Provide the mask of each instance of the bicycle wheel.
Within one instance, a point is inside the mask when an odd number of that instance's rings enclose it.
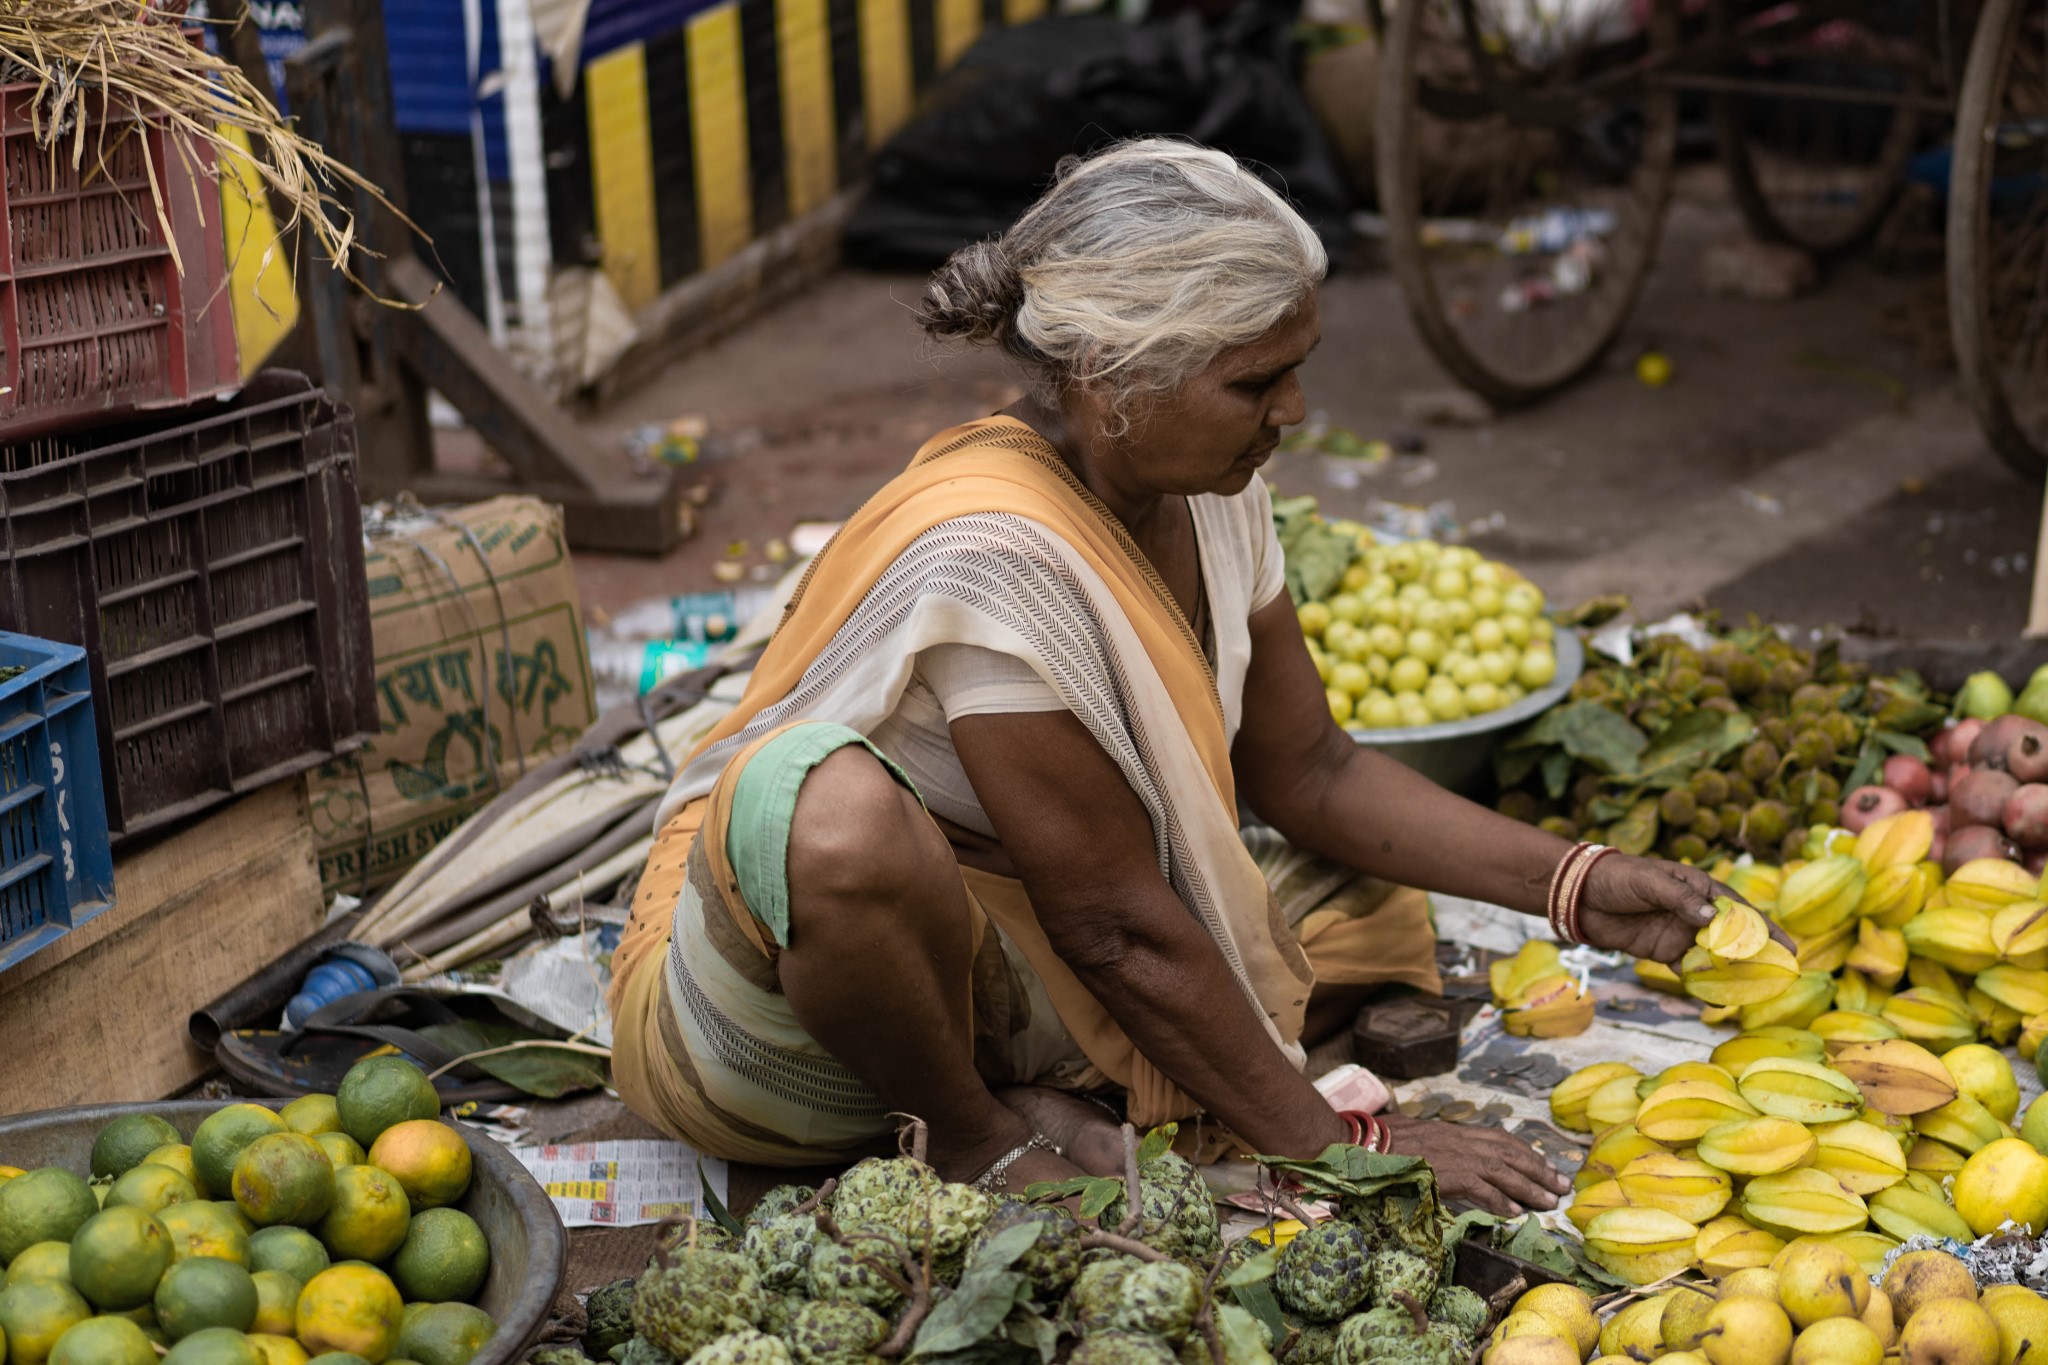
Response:
[[[1677,45],[1676,12],[1663,0],[1410,0],[1395,8],[1385,36],[1376,137],[1377,180],[1389,254],[1415,323],[1437,358],[1458,380],[1498,404],[1519,404],[1547,394],[1581,373],[1618,334],[1652,261],[1669,190],[1676,143],[1677,95],[1644,76]]]
[[[1959,102],[1947,229],[1950,320],[1960,379],[1988,443],[2009,466],[2031,480],[2048,475],[2048,0],[1987,0],[1972,42]]]
[[[1738,206],[1754,235],[1826,255],[1851,246],[1873,230],[1901,187],[1922,121],[1915,104],[1927,95],[1935,57],[1927,48],[1934,18],[1918,0],[1812,0],[1795,6],[1754,0],[1714,0],[1712,23],[1716,46],[1725,52],[1725,78],[1746,88],[1716,92],[1713,108],[1716,143]]]

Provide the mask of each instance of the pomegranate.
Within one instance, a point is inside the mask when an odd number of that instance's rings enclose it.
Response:
[[[1949,778],[1946,771],[1936,770],[1931,773],[1930,781],[1929,806],[1945,803],[1948,798]]]
[[[2023,784],[2048,781],[2048,728],[2029,722],[2033,729],[2023,731],[2006,752],[2007,771]]]
[[[1973,767],[2009,772],[2011,756],[2027,741],[2032,741],[2025,751],[2029,758],[2043,758],[2043,767],[2048,765],[2048,759],[2043,757],[2048,748],[2048,727],[2016,714],[2006,714],[1988,722],[1973,740],[1968,752],[1968,760]]]
[[[1840,826],[1854,833],[1859,833],[1868,825],[1880,819],[1907,811],[1910,805],[1901,793],[1887,786],[1864,786],[1853,791],[1840,804]]]
[[[1951,808],[1946,804],[1928,806],[1926,809],[1932,821],[1935,832],[1939,835],[1946,835],[1952,829],[1952,819]]]
[[[2048,849],[2048,784],[2028,783],[2017,787],[2004,803],[2001,820],[2004,831],[2020,848],[2031,851]]]
[[[1938,733],[1928,743],[1935,766],[1945,768],[1966,762],[1971,746],[1984,723],[1974,718],[1952,724]]]
[[[1948,837],[1948,833],[1944,830],[1937,830],[1933,836],[1927,859],[1946,868],[1945,857],[1945,850]]]
[[[1941,863],[1945,873],[1951,873],[1968,862],[1981,858],[1999,858],[2018,862],[2019,851],[2000,830],[1987,826],[1974,826],[1956,831],[1944,841],[1938,838],[1936,842],[1942,846]]]
[[[1885,760],[1882,771],[1882,785],[1898,792],[1912,807],[1924,807],[1930,801],[1934,774],[1927,764],[1910,754],[1895,754]]]
[[[1958,829],[1968,826],[2000,827],[2005,801],[2020,785],[2007,773],[1985,769],[1974,769],[1952,782],[1949,794],[1953,825]]]
[[[2048,870],[2048,849],[2044,849],[2025,854],[2022,865],[2031,873],[2039,876]]]

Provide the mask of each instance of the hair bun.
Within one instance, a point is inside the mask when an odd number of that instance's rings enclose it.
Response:
[[[925,331],[934,337],[963,340],[975,345],[1003,341],[1011,331],[1024,298],[1023,281],[997,240],[985,240],[957,250],[930,278],[917,314]]]

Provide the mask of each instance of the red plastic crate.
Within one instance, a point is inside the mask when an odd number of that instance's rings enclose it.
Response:
[[[85,647],[95,696],[108,823],[117,838],[149,830],[328,760],[377,730],[377,719],[352,416],[295,372],[263,371],[231,403],[203,402],[177,419],[0,445],[0,627]]]
[[[69,130],[44,147],[35,132],[35,85],[0,86],[0,342],[0,441],[102,421],[142,409],[181,404],[239,386],[240,372],[227,279],[226,248],[210,147],[108,103],[93,91],[73,106],[84,121],[83,152],[72,165],[77,133]],[[150,186],[153,174],[178,246],[175,260]]]

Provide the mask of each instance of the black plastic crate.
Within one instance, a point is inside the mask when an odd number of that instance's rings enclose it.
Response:
[[[312,766],[359,744],[377,725],[352,416],[295,372],[264,371],[232,403],[201,402],[168,420],[0,446],[0,628],[82,645],[90,656],[109,826],[118,839],[156,827]]]

